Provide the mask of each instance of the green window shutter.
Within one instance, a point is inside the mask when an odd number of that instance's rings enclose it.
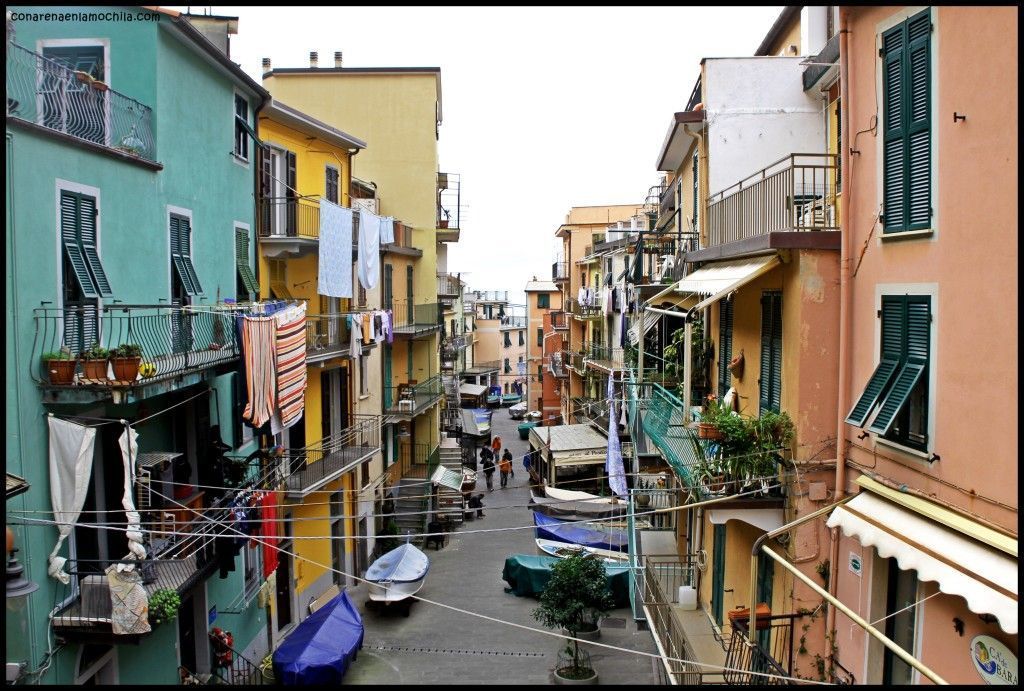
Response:
[[[907,21],[907,35],[908,43],[905,68],[907,79],[904,112],[907,122],[907,185],[907,227],[911,230],[929,228],[931,216],[931,189],[930,92],[931,88],[930,41],[931,25],[929,11],[924,11]]]
[[[781,293],[775,292],[772,296],[772,374],[770,392],[772,409],[776,412],[781,411],[781,381],[782,359],[782,334]]]
[[[761,336],[759,386],[759,411],[767,411],[770,407],[771,345],[771,317],[770,302],[767,292],[761,297]]]
[[[190,295],[198,295],[201,291],[188,253],[190,249],[189,232],[189,224],[186,218],[172,215],[170,219],[170,241],[172,262],[186,292]]]
[[[100,291],[87,267],[87,259],[83,251],[81,240],[82,233],[81,212],[81,195],[74,193],[61,191],[61,237],[65,252],[76,280],[85,298],[96,298],[100,296]],[[91,227],[95,229],[95,223],[93,218]],[[95,241],[95,232],[93,231],[93,246]]]
[[[930,314],[930,296],[906,296],[906,350],[907,360],[921,364],[927,364],[929,360],[931,315]]]
[[[888,434],[897,415],[906,403],[915,386],[923,374],[926,365],[907,361],[902,367],[880,408],[879,412],[870,426],[869,430],[881,435]]]
[[[925,375],[930,358],[930,296],[882,296],[882,340],[883,356],[891,360],[894,347],[899,349],[894,353],[901,363],[891,385],[880,400],[878,414],[867,429],[882,436],[889,433],[897,417],[906,405],[914,389]]]
[[[860,397],[849,413],[845,421],[848,424],[861,427],[869,416],[878,400],[886,390],[896,371],[899,367],[899,360],[884,356],[880,363],[871,376]]]
[[[733,307],[733,301],[726,298],[719,301],[719,396],[724,397],[730,386],[731,378],[728,366],[732,358]]]
[[[90,270],[98,293],[104,297],[112,296],[112,290],[105,272],[100,261],[96,245],[97,233],[96,226],[97,212],[95,198],[78,194],[80,232],[82,252]]]
[[[883,141],[884,150],[883,159],[884,233],[905,230],[906,218],[905,208],[906,198],[906,142],[907,136],[904,112],[904,81],[905,25],[902,24],[884,33],[882,38],[883,62],[883,93],[884,115]]]
[[[86,260],[79,246],[75,243],[64,241],[65,251],[77,281],[85,298],[95,298],[99,297],[98,292],[86,267]]]
[[[259,295],[259,286],[249,264],[249,239],[247,230],[236,228],[236,262],[242,282],[248,293]]]
[[[181,219],[181,234],[180,234],[182,253],[182,259],[188,273],[195,292],[191,294],[201,294],[203,290],[197,276],[191,256],[191,243],[190,239],[191,233],[190,221],[187,219]]]
[[[765,291],[761,301],[762,314],[761,325],[761,346],[759,408],[762,411],[771,410],[778,412],[781,408],[782,323],[781,318],[781,293],[774,291]]]

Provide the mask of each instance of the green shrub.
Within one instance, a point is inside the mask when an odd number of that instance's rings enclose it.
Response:
[[[151,624],[158,625],[162,623],[171,621],[176,618],[179,609],[181,605],[181,600],[180,596],[176,590],[169,588],[162,588],[155,591],[149,598],[149,617]]]

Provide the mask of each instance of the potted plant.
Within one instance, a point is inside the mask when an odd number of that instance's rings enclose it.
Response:
[[[698,424],[698,435],[699,439],[718,440],[722,439],[722,434],[717,424],[717,421],[727,415],[731,415],[731,411],[725,407],[715,394],[709,394],[707,398],[701,414],[701,418]]]
[[[123,344],[110,351],[110,357],[115,380],[120,381],[135,381],[138,375],[142,354],[142,349],[140,345],[136,344]]]
[[[89,349],[80,353],[78,357],[82,360],[83,372],[83,378],[89,380],[106,380],[108,377],[108,360],[110,356],[110,351],[102,346],[98,343],[94,343]]]
[[[549,628],[561,628],[574,639],[589,636],[595,639],[599,634],[599,623],[615,606],[607,584],[604,562],[591,554],[577,553],[560,560],[552,566],[551,577],[540,597],[540,606],[533,611],[534,618]],[[571,640],[566,648],[567,658],[561,659],[554,672],[556,683],[597,683],[598,675],[590,664],[589,656],[580,651],[579,640]]]
[[[77,361],[71,354],[69,350],[65,347],[58,351],[44,353],[40,358],[45,364],[46,370],[51,384],[60,385],[68,385],[73,383]]]
[[[171,588],[159,588],[149,598],[149,619],[151,623],[157,625],[174,620],[176,617],[181,604],[180,596],[177,591]]]

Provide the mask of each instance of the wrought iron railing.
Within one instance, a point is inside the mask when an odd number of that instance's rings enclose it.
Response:
[[[562,261],[552,263],[552,281],[561,281],[568,280],[569,276],[568,262]]]
[[[650,615],[648,621],[651,631],[658,639],[663,649],[669,676],[675,685],[695,685],[706,683],[705,677],[715,678],[720,676],[720,672],[709,672],[709,668],[687,662],[699,660],[692,646],[686,637],[683,627],[673,612],[672,597],[665,591],[662,581],[662,575],[656,569],[642,569],[641,594],[643,603]]]
[[[117,304],[101,307],[36,308],[33,313],[36,327],[31,368],[33,378],[41,385],[54,385],[42,356],[68,347],[74,356],[97,343],[107,349],[132,344],[140,346],[142,352],[139,378],[127,382],[85,378],[84,369],[76,384],[93,386],[130,385],[152,383],[186,373],[212,367],[235,359],[239,353],[234,324],[234,310],[218,308],[182,308],[162,306]]]
[[[153,134],[151,109],[138,101],[112,89],[83,72],[77,71],[16,44],[7,43],[7,116],[152,162],[156,160],[155,142]]]
[[[447,274],[437,274],[437,294],[440,296],[449,296],[455,298],[461,294],[461,289],[462,283],[458,277]]]
[[[258,228],[260,237],[284,237],[315,240],[319,240],[320,220],[319,201],[300,197],[263,197],[258,202]],[[353,247],[355,247],[358,236],[358,214],[353,214]]]
[[[437,177],[437,229],[459,229],[461,217],[461,178],[460,174],[438,172]]]
[[[567,312],[559,310],[559,311],[550,312],[551,328],[560,330],[567,329],[569,324],[569,315]]]
[[[837,230],[839,220],[836,213],[836,154],[800,154],[794,153],[708,198],[707,230],[709,247],[779,231],[804,231]]]
[[[216,661],[211,668],[212,676],[216,682],[212,678],[210,683],[215,683],[230,685],[261,685],[273,683],[272,674],[265,677],[261,666],[219,639],[214,633],[210,632],[208,636],[215,653],[230,653],[230,663],[225,665]]]
[[[352,414],[353,424],[347,428],[304,448],[287,450],[280,461],[285,472],[284,483],[290,493],[306,493],[337,477],[380,450],[380,435],[381,417],[373,415]]]
[[[667,187],[664,183],[650,186],[645,200],[644,211],[649,217],[653,215],[655,220],[659,214],[662,195]]]
[[[421,383],[404,383],[391,388],[391,397],[392,405],[387,408],[386,412],[390,414],[418,414],[440,399],[443,392],[442,376],[438,374]]]
[[[737,619],[732,622],[732,629],[725,666],[724,678],[727,683],[738,685],[791,685],[790,677],[793,667],[794,643],[794,621],[805,615],[799,614],[785,614],[757,618],[757,629],[753,641],[748,640],[749,620]]]
[[[349,313],[334,313],[332,314],[306,314],[306,323],[307,359],[315,359],[348,353],[350,349],[350,340]]]
[[[434,329],[440,329],[441,324],[440,320],[441,312],[439,303],[411,304],[406,300],[393,300],[391,307],[393,324],[393,329],[396,334],[407,334]]]
[[[624,363],[624,349],[620,347],[609,347],[589,342],[583,342],[582,347],[585,360],[599,363],[605,366],[621,369]]]

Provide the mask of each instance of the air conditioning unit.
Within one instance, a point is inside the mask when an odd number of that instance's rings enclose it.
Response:
[[[376,198],[360,198],[353,200],[353,208],[364,209],[374,214],[379,214],[379,200]]]

